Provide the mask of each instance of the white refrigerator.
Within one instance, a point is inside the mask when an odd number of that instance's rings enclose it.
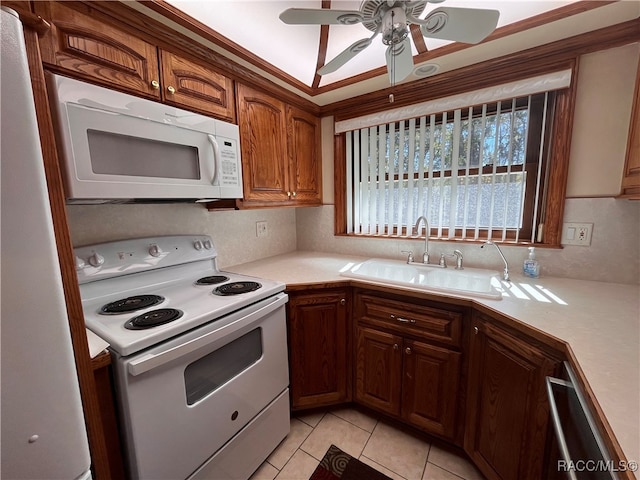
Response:
[[[89,450],[73,353],[51,216],[21,22],[13,11],[2,7],[0,24],[1,40],[0,87],[1,94],[0,203],[0,277],[1,439],[0,478],[5,479],[91,479]]]

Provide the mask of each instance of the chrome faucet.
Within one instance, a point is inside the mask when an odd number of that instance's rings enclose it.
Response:
[[[489,241],[485,241],[483,245],[481,245],[481,248],[484,248],[485,245],[492,245],[496,247],[504,263],[503,280],[508,281],[509,283],[510,279],[508,269],[508,265],[507,261],[500,248],[497,244],[492,241],[487,240]]]
[[[456,249],[452,254],[441,253],[439,264],[440,267],[446,268],[448,267],[446,263],[446,257],[455,257],[456,261],[456,265],[455,269],[460,270],[464,269],[463,266],[463,255],[461,251]]]
[[[425,227],[425,250],[423,254],[423,263],[428,265],[429,261],[429,251],[428,247],[429,237],[430,230],[427,218],[424,216],[419,216],[413,228],[413,232],[415,235],[419,234],[419,228],[421,221],[424,221]]]

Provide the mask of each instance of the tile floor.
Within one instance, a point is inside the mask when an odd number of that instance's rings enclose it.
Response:
[[[483,480],[484,478],[468,460],[397,429],[382,421],[353,409],[342,409],[307,415],[301,415],[291,419],[291,432],[249,480],[308,480],[329,447],[333,443],[342,450],[395,480]]]

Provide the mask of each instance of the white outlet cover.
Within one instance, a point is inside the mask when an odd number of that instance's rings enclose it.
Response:
[[[561,244],[565,245],[590,246],[594,223],[564,223],[563,226]]]

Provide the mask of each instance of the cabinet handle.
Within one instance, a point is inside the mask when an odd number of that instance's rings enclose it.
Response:
[[[400,349],[399,348],[399,347],[397,343],[393,345],[393,349],[396,350]]]
[[[171,95],[175,94],[176,90],[173,86],[168,86],[167,89],[170,95],[171,93]]]
[[[288,198],[291,198],[291,193],[289,190],[287,193]]]
[[[344,298],[340,300],[340,304],[344,306],[346,303],[346,298],[345,300]]]
[[[157,80],[153,80],[152,82],[151,80],[151,85],[152,89],[157,90],[160,88],[160,85],[158,81]]]
[[[402,317],[401,317],[391,314],[390,317],[392,320],[396,320],[401,323],[408,323],[415,324],[416,322],[417,321],[413,319],[409,319]]]
[[[409,355],[412,353],[411,348],[407,347],[405,350],[405,352],[408,356]]]
[[[477,326],[475,326],[474,329],[474,333],[476,336],[479,332],[479,330]]]
[[[295,192],[292,192],[292,196],[295,197],[296,197],[297,193],[298,192],[293,191]]]

